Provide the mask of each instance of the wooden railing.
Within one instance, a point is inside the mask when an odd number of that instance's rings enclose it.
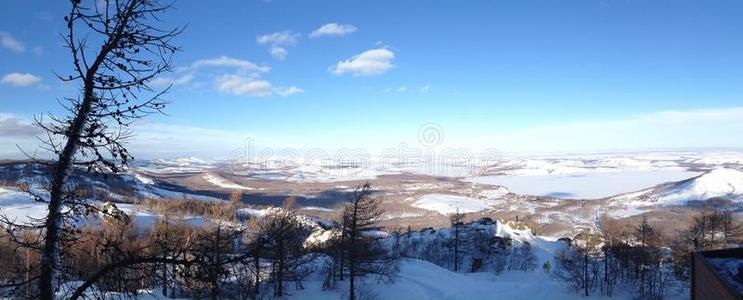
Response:
[[[691,298],[693,300],[720,299],[718,300],[738,299],[743,300],[743,295],[724,278],[714,266],[710,263],[708,259],[715,258],[736,258],[743,259],[743,248],[729,249],[698,252],[693,253],[692,258]]]

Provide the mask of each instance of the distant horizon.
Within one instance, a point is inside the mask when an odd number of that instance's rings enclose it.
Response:
[[[173,85],[165,99],[171,102],[163,115],[152,115],[134,124],[131,151],[137,157],[222,156],[239,147],[249,137],[258,145],[278,149],[321,149],[362,148],[372,153],[402,144],[419,145],[419,130],[428,124],[441,129],[444,138],[434,146],[477,150],[493,148],[506,153],[586,153],[656,149],[743,148],[743,77],[743,21],[736,12],[743,11],[743,3],[734,1],[669,3],[582,1],[558,3],[497,1],[428,3],[424,10],[414,3],[387,1],[352,4],[337,0],[320,1],[315,3],[257,0],[224,2],[205,11],[200,3],[180,1],[163,26],[190,25],[174,42],[184,49],[174,56],[174,72],[160,76],[150,83],[157,90]],[[18,157],[16,145],[33,153],[39,130],[31,125],[34,115],[64,112],[57,100],[77,94],[76,87],[59,82],[52,72],[66,74],[72,69],[69,53],[61,47],[58,33],[64,30],[63,15],[67,13],[68,2],[34,3],[14,1],[7,4],[0,21],[0,157]]]

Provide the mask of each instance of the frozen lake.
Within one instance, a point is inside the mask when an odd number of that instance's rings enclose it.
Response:
[[[513,192],[519,194],[534,195],[565,199],[599,199],[629,192],[637,191],[667,182],[684,180],[702,174],[698,172],[691,172],[680,169],[676,170],[630,170],[614,172],[547,175],[505,176],[494,176],[472,177],[464,181],[470,182],[505,186]]]

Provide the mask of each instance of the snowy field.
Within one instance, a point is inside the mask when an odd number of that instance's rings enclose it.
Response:
[[[29,194],[18,190],[5,188],[0,188],[0,216],[7,217],[9,221],[14,221],[23,224],[30,224],[46,215],[47,211],[47,206],[43,203],[33,201]]]
[[[480,211],[487,209],[494,204],[491,200],[475,198],[470,197],[444,194],[426,194],[412,205],[416,207],[437,212],[445,215],[454,213],[458,211],[461,213],[468,213]]]
[[[518,194],[533,195],[564,199],[599,199],[621,194],[640,190],[667,182],[684,180],[702,174],[697,172],[691,172],[675,168],[664,170],[625,170],[617,172],[601,172],[543,175],[507,176],[485,176],[468,178],[464,181],[475,183],[506,186],[510,191]]]

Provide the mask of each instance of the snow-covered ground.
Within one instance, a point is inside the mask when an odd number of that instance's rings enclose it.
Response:
[[[47,215],[47,205],[43,203],[33,201],[33,200],[29,194],[18,190],[5,188],[0,188],[0,215],[8,218],[8,220],[24,224],[29,224]]]
[[[457,211],[461,213],[470,213],[485,210],[491,207],[494,203],[490,200],[463,196],[444,194],[426,194],[420,199],[413,203],[412,206],[437,212],[444,215],[456,213]]]
[[[18,190],[5,188],[0,188],[0,216],[6,216],[8,220],[23,224],[37,224],[39,220],[45,217],[47,213],[47,206],[45,203],[35,202],[29,194]],[[141,228],[151,227],[161,216],[154,212],[144,207],[135,204],[115,203],[117,208],[131,217],[134,222]],[[204,223],[205,219],[199,216],[180,216],[190,224],[197,226]],[[91,200],[92,204],[103,205],[103,202]]]
[[[568,174],[544,175],[508,176],[495,176],[473,177],[464,180],[475,183],[505,186],[514,193],[520,194],[544,196],[563,199],[599,199],[651,187],[662,183],[687,179],[701,174],[676,168],[668,170],[631,170],[607,172],[576,173]]]
[[[493,273],[473,273],[467,274],[454,272],[423,260],[415,259],[403,259],[400,263],[400,271],[393,283],[378,283],[372,278],[367,278],[362,286],[361,290],[367,290],[367,293],[376,295],[378,299],[416,299],[421,300],[448,299],[586,299],[577,294],[567,291],[562,283],[541,271],[530,272],[510,271],[497,275]],[[288,291],[292,294],[288,299],[340,299],[345,294],[348,289],[344,286],[335,291],[322,290],[322,278],[317,274],[313,274],[311,280],[304,284],[306,289],[298,291]]]
[[[573,154],[537,156],[502,156],[495,159],[482,160],[476,157],[450,159],[440,156],[406,158],[381,156],[364,156],[333,159],[329,157],[311,158],[300,155],[292,157],[271,157],[258,161],[233,162],[197,158],[161,159],[142,164],[138,169],[154,173],[210,172],[202,176],[206,182],[222,188],[233,189],[250,189],[251,187],[232,182],[208,171],[215,168],[254,179],[303,183],[372,180],[382,175],[411,173],[450,177],[464,177],[467,182],[505,186],[515,193],[566,199],[600,199],[652,187],[666,182],[681,181],[701,174],[700,169],[704,171],[722,167],[731,168],[743,168],[743,152],[730,151],[726,152],[647,152],[625,153]]]
[[[650,188],[627,194],[617,196],[611,199],[631,205],[646,205],[651,204],[674,205],[685,205],[688,201],[701,200],[706,200],[719,197],[738,202],[743,200],[743,172],[738,170],[726,168],[718,168],[695,177],[685,180],[655,188]]]
[[[368,295],[374,295],[373,299],[409,299],[432,300],[475,299],[533,299],[537,300],[558,299],[631,299],[627,293],[619,290],[613,297],[600,296],[597,292],[587,298],[569,288],[565,282],[542,270],[541,265],[548,260],[555,266],[555,255],[567,245],[553,237],[535,236],[527,229],[515,229],[509,224],[498,222],[495,236],[512,238],[516,243],[528,242],[536,258],[537,267],[530,271],[505,271],[499,274],[491,272],[467,273],[454,272],[424,260],[409,258],[400,259],[399,272],[392,283],[378,282],[372,275],[364,279],[359,290]],[[289,290],[288,299],[342,299],[347,293],[346,283],[341,281],[338,290],[322,290],[323,276],[316,272],[304,284],[305,290]],[[668,299],[688,299],[687,291],[671,291]],[[445,232],[450,229],[440,229]]]
[[[683,182],[676,187],[659,195],[658,201],[665,204],[683,204],[688,201],[693,200],[704,200],[716,197],[727,197],[734,200],[741,198],[743,195],[743,172],[736,170],[724,168],[719,168],[687,181]]]

